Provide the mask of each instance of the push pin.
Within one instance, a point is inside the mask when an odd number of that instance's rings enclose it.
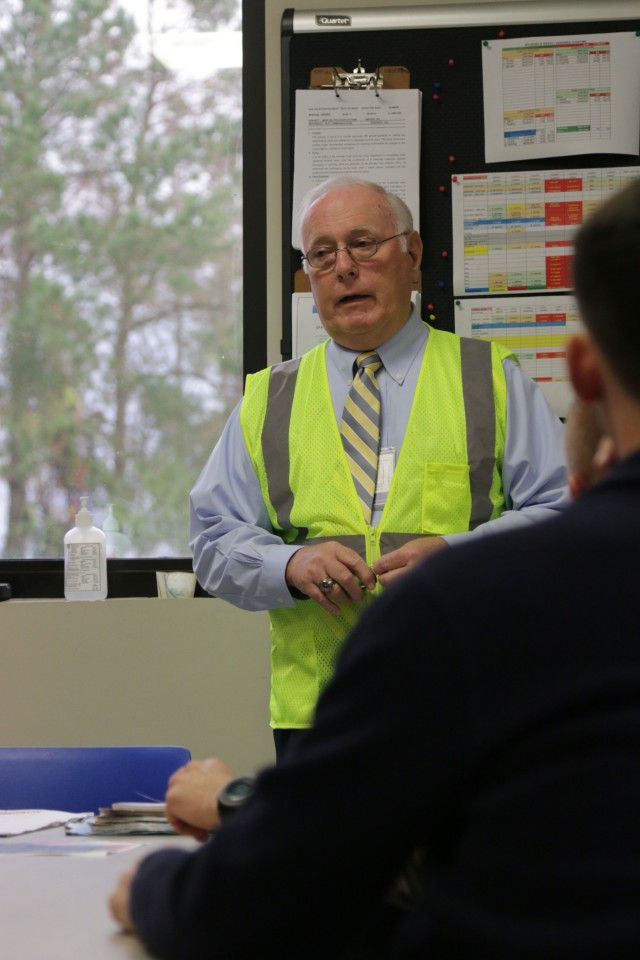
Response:
[[[505,32],[504,30],[500,30],[498,33],[498,37],[502,40],[505,36]]]
[[[440,97],[438,93],[434,93],[432,99],[435,101],[439,101]]]
[[[453,175],[452,178],[451,177],[453,183],[457,183],[458,182],[458,178],[457,175]]]
[[[457,158],[453,155],[449,155],[448,159],[450,163],[455,163],[456,159]]]
[[[448,65],[451,67],[455,66],[455,60],[452,58],[451,57],[448,61]]]
[[[437,284],[440,289],[444,289],[445,287],[445,281],[443,280],[439,280],[437,283]]]
[[[447,188],[443,185],[440,185],[438,189],[440,191],[438,192],[444,193],[446,189]]]
[[[441,255],[442,255],[443,258],[447,258],[448,256],[448,252],[447,250],[443,250]]]

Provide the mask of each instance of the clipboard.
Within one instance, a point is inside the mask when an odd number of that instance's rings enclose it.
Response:
[[[410,89],[410,71],[406,66],[400,65],[382,66],[371,72],[367,72],[359,59],[357,65],[350,73],[339,66],[314,67],[310,72],[309,89],[333,91],[337,97],[342,89],[374,91],[378,96],[381,89]],[[301,267],[295,271],[293,281],[293,293],[310,292],[311,288],[308,276]],[[421,288],[421,276],[413,288],[419,292]]]
[[[357,66],[349,73],[344,68],[335,66],[313,68],[310,73],[309,89],[324,89],[333,90],[338,97],[341,90],[348,89],[372,90],[379,96],[379,89],[410,89],[410,73],[407,67],[401,65],[377,67],[373,72],[366,72],[359,59]]]

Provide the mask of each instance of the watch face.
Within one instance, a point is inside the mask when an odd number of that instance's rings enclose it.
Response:
[[[231,781],[221,790],[218,796],[218,809],[221,819],[232,810],[242,806],[248,797],[252,794],[254,787],[254,778],[250,777],[242,777]]]
[[[234,801],[244,801],[253,791],[253,781],[246,778],[240,778],[227,785],[226,790],[225,799],[231,799]]]

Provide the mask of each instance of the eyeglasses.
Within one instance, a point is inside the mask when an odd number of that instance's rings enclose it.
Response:
[[[353,261],[358,263],[367,261],[374,257],[381,244],[398,237],[407,235],[410,231],[406,230],[389,237],[379,240],[367,236],[358,238],[351,243],[341,247],[331,244],[320,245],[309,250],[307,254],[302,256],[302,260],[306,259],[309,265],[316,270],[321,271],[331,269],[336,264],[338,252],[343,250],[347,252]]]

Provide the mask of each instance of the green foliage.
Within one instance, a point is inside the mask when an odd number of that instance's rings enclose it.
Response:
[[[97,522],[110,501],[137,555],[187,552],[188,492],[241,389],[241,254],[239,243],[241,165],[239,161],[241,84],[240,71],[221,71],[202,81],[173,73],[138,45],[135,21],[116,0],[25,0],[10,4],[0,20],[0,472],[0,507],[6,490],[8,538],[0,554],[6,557],[61,556],[63,533],[71,526],[80,495],[88,492]],[[239,23],[239,0],[176,3],[181,29],[206,30]]]

